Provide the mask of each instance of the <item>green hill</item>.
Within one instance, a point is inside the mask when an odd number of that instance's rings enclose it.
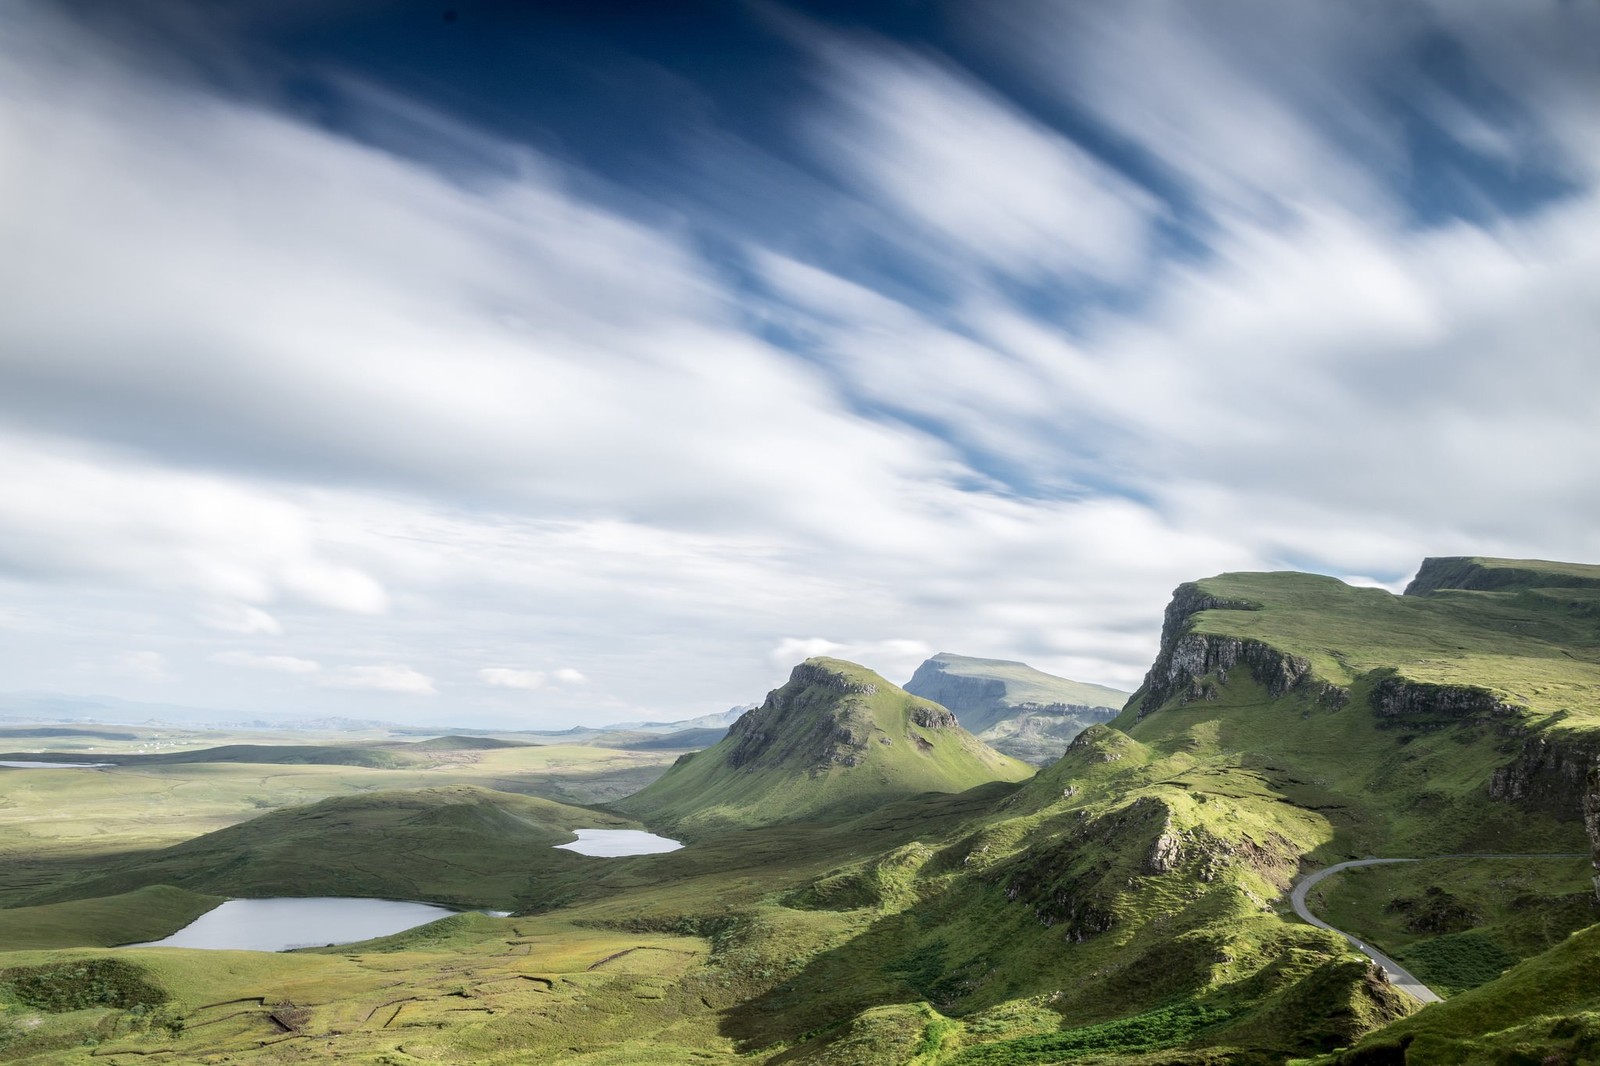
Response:
[[[636,824],[622,818],[547,800],[468,785],[337,797],[268,814],[162,850],[111,863],[109,870],[41,894],[38,903],[112,896],[150,885],[173,885],[190,891],[241,896],[370,896],[433,901],[457,906],[517,906],[536,871],[572,864],[574,857],[552,846],[573,840],[575,828],[624,828]]]
[[[987,747],[961,728],[947,709],[911,695],[861,666],[820,656],[795,667],[787,684],[769,694],[764,704],[737,720],[724,739],[706,750],[681,757],[665,775],[639,793],[616,805],[619,809],[656,823],[692,832],[721,827],[761,825],[860,814],[886,802],[928,792],[959,792],[990,781],[1016,781],[1029,776],[1030,768]]]
[[[961,725],[998,750],[1037,765],[1057,759],[1075,736],[1092,723],[1110,721],[1128,700],[1128,692],[1053,676],[1018,662],[941,653],[922,663],[904,688],[909,692],[943,705],[955,713]]]

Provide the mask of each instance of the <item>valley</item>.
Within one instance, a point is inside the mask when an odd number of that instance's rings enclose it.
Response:
[[[804,1063],[825,1066],[1090,1063],[1584,1063],[1600,1053],[1600,909],[1593,880],[1600,822],[1600,568],[1538,561],[1429,559],[1403,597],[1304,573],[1228,574],[1180,586],[1167,609],[1160,647],[1143,684],[1109,720],[1082,723],[1061,754],[1036,768],[991,748],[944,706],[847,661],[814,657],[733,724],[561,743],[551,736],[228,735],[97,726],[78,735],[13,735],[1,760],[114,764],[0,771],[0,1060],[30,1063]],[[417,900],[469,911],[375,940],[278,953],[119,946],[161,939],[232,897],[327,896]],[[1315,871],[1374,858],[1417,860],[1347,867],[1309,886],[1310,913],[1394,959],[1443,998],[1424,1007],[1338,934],[1297,917],[1290,888]],[[673,851],[608,857],[570,851],[581,830],[649,831],[684,843]],[[1016,663],[941,655],[953,673],[987,662],[1025,681]],[[1093,706],[1019,693],[1005,706]]]

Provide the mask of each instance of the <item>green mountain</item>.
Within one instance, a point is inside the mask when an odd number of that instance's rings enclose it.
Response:
[[[947,709],[909,694],[859,665],[817,656],[795,667],[787,684],[771,692],[763,704],[739,718],[722,740],[706,750],[681,757],[665,775],[616,807],[654,823],[691,833],[721,827],[764,825],[862,813],[886,802],[929,792],[959,792],[991,781],[1015,781],[1027,777],[1032,769],[993,750],[971,736]]]
[[[1059,758],[1073,738],[1090,724],[1109,721],[1119,712],[1130,694],[1118,690],[1057,677],[1018,662],[941,653],[922,663],[905,687],[908,692],[943,705],[955,713],[961,725],[998,750],[1029,762],[1041,765]]]

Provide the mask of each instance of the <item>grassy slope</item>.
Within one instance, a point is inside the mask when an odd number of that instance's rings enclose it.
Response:
[[[572,828],[621,828],[636,824],[622,818],[540,799],[466,786],[445,787],[335,798],[266,815],[151,854],[145,854],[41,893],[39,903],[106,896],[153,884],[244,896],[305,895],[372,896],[426,900],[461,906],[511,907],[523,904],[530,878],[540,866],[574,864],[574,857],[551,846],[574,839]]]
[[[1350,686],[1374,671],[1391,669],[1403,677],[1434,684],[1466,684],[1488,689],[1528,709],[1530,724],[1545,722],[1560,712],[1567,726],[1600,727],[1600,630],[1589,598],[1600,590],[1511,586],[1498,591],[1441,590],[1426,596],[1395,596],[1379,589],[1353,588],[1331,578],[1301,574],[1229,574],[1197,583],[1200,590],[1219,597],[1263,604],[1263,611],[1213,610],[1197,617],[1195,631],[1258,639],[1309,660],[1319,679]]]
[[[104,946],[151,941],[171,934],[224,901],[222,896],[196,893],[165,885],[153,885],[119,895],[40,906],[0,909],[0,951],[79,946]]]
[[[990,749],[958,727],[927,727],[916,722],[918,712],[943,713],[943,708],[910,695],[862,666],[819,657],[805,664],[838,681],[835,685],[794,680],[770,695],[766,704],[712,748],[684,757],[650,787],[618,804],[618,809],[692,834],[732,826],[751,826],[861,813],[892,800],[929,792],[959,792],[990,781],[1016,781],[1031,775],[1032,768]],[[857,740],[842,759],[831,754],[842,730]]]
[[[503,791],[534,794],[569,803],[593,803],[636,792],[666,769],[672,754],[556,745],[476,751],[432,752],[427,764],[394,770],[335,765],[216,763],[86,769],[0,771],[0,905],[15,905],[49,887],[274,810],[312,803],[333,796],[464,783]]]
[[[1463,993],[1368,1037],[1350,1052],[1317,1061],[1325,1066],[1402,1062],[1408,1066],[1440,1066],[1460,1064],[1543,1064],[1566,1066],[1600,1060],[1600,985],[1595,979],[1600,950],[1600,926],[1592,926],[1574,934],[1550,950],[1515,966],[1499,979]],[[1403,1047],[1403,1059],[1393,1057]]]
[[[1600,902],[1596,901],[1590,860],[1579,858],[1521,860],[1443,859],[1420,863],[1351,869],[1325,881],[1313,892],[1312,909],[1340,928],[1359,930],[1364,938],[1382,947],[1439,992],[1450,994],[1486,983],[1515,962],[1549,950],[1576,931],[1600,921]]]

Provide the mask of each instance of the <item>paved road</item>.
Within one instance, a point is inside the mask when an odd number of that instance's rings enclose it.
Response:
[[[1442,999],[1412,974],[1386,955],[1348,933],[1333,927],[1312,914],[1306,904],[1307,892],[1325,878],[1350,868],[1376,865],[1424,861],[1416,858],[1373,858],[1340,863],[1314,872],[1302,878],[1291,890],[1291,903],[1296,913],[1308,923],[1341,935],[1388,973],[1391,983],[1424,1003],[1437,1002]],[[1591,857],[1586,853],[1542,853],[1538,854],[1457,854],[1429,857],[1441,859],[1558,859]]]

